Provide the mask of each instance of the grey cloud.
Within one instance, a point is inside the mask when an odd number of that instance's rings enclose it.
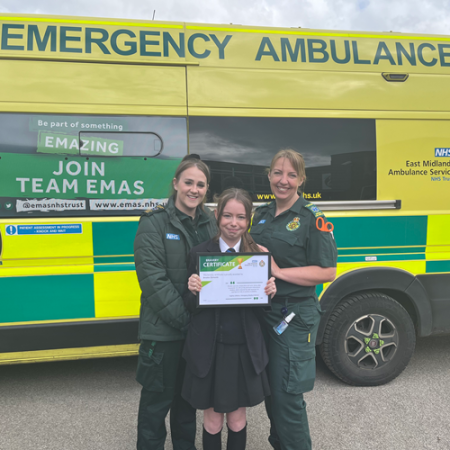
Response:
[[[244,3],[240,0],[155,0],[151,3],[140,0],[73,0],[69,2],[62,2],[58,0],[41,0],[37,3],[33,0],[0,0],[0,12],[89,16],[151,20],[156,9],[156,20],[216,23],[285,27],[295,27],[338,30],[391,31],[418,33],[443,34],[448,33],[448,25],[450,17],[450,2],[446,0],[430,0],[426,1],[410,0],[280,0],[248,0]]]

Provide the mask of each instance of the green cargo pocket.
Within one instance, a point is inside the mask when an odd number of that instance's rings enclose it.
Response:
[[[140,348],[139,351],[138,363],[136,377],[136,381],[149,391],[154,392],[163,392],[164,388],[163,379],[163,359],[164,353],[158,352],[153,352],[151,356],[149,356],[148,350]]]
[[[302,350],[297,350],[289,349],[289,368],[283,388],[287,393],[296,394],[300,394],[312,390],[314,385],[316,369],[315,360],[315,345],[308,344],[309,348]]]
[[[300,321],[304,329],[310,332],[317,326],[320,320],[322,313],[321,308],[319,302],[315,301],[312,304],[312,300],[307,304],[300,303],[296,305],[293,310],[297,315],[295,319]]]

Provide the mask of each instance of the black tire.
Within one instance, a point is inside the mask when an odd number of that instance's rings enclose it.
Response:
[[[386,384],[398,376],[406,367],[414,351],[416,338],[414,325],[407,311],[394,299],[382,293],[376,292],[367,292],[345,298],[333,311],[326,325],[320,351],[323,360],[330,370],[339,378],[347,384],[358,386],[374,386]]]

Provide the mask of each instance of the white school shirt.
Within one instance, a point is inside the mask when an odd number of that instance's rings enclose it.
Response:
[[[241,240],[233,247],[231,247],[227,244],[226,244],[224,240],[220,237],[219,239],[219,243],[221,252],[225,252],[230,248],[234,248],[236,252],[240,252]]]

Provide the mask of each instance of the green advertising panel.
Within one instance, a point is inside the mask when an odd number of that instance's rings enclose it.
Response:
[[[37,155],[3,154],[0,163],[0,190],[3,196],[12,197],[59,198],[63,199],[84,198],[122,198],[126,197],[132,199],[143,198],[149,196],[165,198],[168,194],[172,178],[180,159],[164,160],[135,158],[137,157],[111,159],[107,158],[75,158],[50,155],[45,156]],[[7,167],[14,167],[13,171],[8,171]]]
[[[41,216],[56,216],[138,214],[142,211],[165,202],[170,192],[171,184],[176,168],[187,152],[187,138],[186,119],[181,117],[90,116],[30,114],[0,114],[0,217]]]

